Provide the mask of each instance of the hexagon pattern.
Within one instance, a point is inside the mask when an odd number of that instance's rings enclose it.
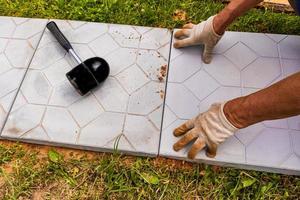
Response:
[[[165,87],[166,69],[168,62],[169,49],[171,38],[170,30],[156,28],[136,27],[124,25],[79,22],[60,20],[56,20],[59,27],[70,41],[82,60],[96,56],[105,58],[110,65],[111,73],[107,80],[89,94],[83,97],[78,94],[64,75],[76,65],[72,57],[65,52],[48,30],[45,31],[30,65],[6,125],[1,136],[9,138],[23,138],[27,140],[65,145],[90,147],[99,150],[113,150],[117,145],[119,150],[150,155],[157,155],[158,153]],[[18,86],[6,80],[17,76],[19,70],[26,67],[27,55],[35,50],[26,50],[24,56],[21,52],[8,49],[20,46],[23,50],[27,41],[20,40],[12,41],[0,40],[0,62],[5,63],[5,67],[1,67],[0,73],[7,76],[0,76],[0,81],[5,87],[0,89],[1,102],[6,105],[7,99],[5,95],[10,93]],[[3,35],[14,34],[19,37],[23,34],[26,39],[32,36],[36,31],[33,27],[35,22],[27,21],[19,29],[11,19],[12,25],[2,22],[13,31],[3,31]],[[7,111],[6,106],[0,108],[0,114]],[[20,30],[23,26],[27,29],[24,33]],[[9,62],[12,57],[18,57],[10,62]]]
[[[255,92],[287,76],[300,71],[300,36],[290,36],[270,34],[227,32],[214,50],[213,61],[209,64],[204,64],[200,59],[202,46],[179,49],[171,49],[168,79],[160,148],[160,155],[186,160],[189,146],[176,153],[171,146],[179,139],[173,136],[173,130],[187,120],[208,109],[212,103],[221,102]],[[233,136],[220,145],[217,156],[213,159],[206,157],[204,151],[200,152],[196,157],[196,161],[223,165],[227,164],[239,167],[243,165],[255,169],[278,169],[295,174],[300,174],[300,115],[291,118],[262,122],[240,130]]]
[[[31,60],[37,45],[36,41],[40,40],[43,31],[46,24],[48,20],[40,19],[14,18],[10,17],[0,17],[0,86],[0,131],[4,124],[3,124],[7,116],[11,106],[15,98],[17,91],[24,76],[26,70]],[[19,107],[21,101],[16,101],[15,107]],[[22,113],[24,112],[21,110],[15,112]],[[23,126],[20,130],[24,131]],[[35,76],[36,79],[40,77]],[[45,87],[42,84],[41,87]]]
[[[61,20],[56,21],[61,30],[71,42],[75,50],[83,60],[95,56],[104,57],[111,65],[111,74],[101,86],[84,97],[79,96],[64,75],[77,64],[63,49],[48,30],[44,30],[47,20],[4,17],[0,17],[0,127],[6,121],[0,137],[41,143],[56,144],[105,151],[111,151],[117,148],[124,152],[148,155],[160,155],[182,159],[186,159],[188,148],[178,152],[173,151],[172,146],[178,139],[173,136],[172,131],[185,121],[208,109],[212,103],[225,101],[237,97],[250,94],[300,70],[300,36],[231,32],[227,32],[214,50],[214,58],[211,64],[204,64],[201,60],[202,46],[179,49],[170,48],[171,34],[167,29]],[[238,167],[245,165],[258,169],[262,168],[270,170],[274,169],[296,174],[300,172],[300,115],[291,118],[263,122],[238,131],[238,133],[219,146],[217,157],[212,159],[206,157],[203,151],[197,155],[197,161],[219,164],[230,164]],[[22,85],[19,86],[27,68],[29,68]],[[171,57],[169,70],[163,71],[168,64]]]

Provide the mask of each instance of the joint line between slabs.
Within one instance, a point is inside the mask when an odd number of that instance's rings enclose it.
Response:
[[[161,123],[160,132],[159,143],[157,156],[161,155],[160,154],[160,150],[161,144],[162,133],[164,118],[165,107],[166,103],[167,93],[168,77],[169,77],[170,65],[172,49],[173,43],[173,38],[174,30],[171,30],[170,33],[171,41],[170,39],[169,50],[169,54],[167,66],[168,66],[167,69],[167,75],[166,79],[165,88],[164,100],[162,106],[163,106],[162,111]]]

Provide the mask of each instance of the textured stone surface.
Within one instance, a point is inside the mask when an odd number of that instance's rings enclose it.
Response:
[[[200,60],[200,56],[202,49],[200,46],[190,48],[178,49],[171,48],[171,61],[170,61],[163,126],[161,137],[160,152],[161,156],[174,157],[180,159],[187,159],[187,153],[190,146],[176,153],[171,146],[178,140],[172,133],[175,128],[187,120],[208,109],[212,103],[220,102],[244,95],[247,95],[257,91],[287,76],[300,71],[299,46],[300,48],[300,36],[291,36],[250,33],[226,32],[225,36],[221,40],[214,50],[215,54],[213,60],[210,64],[205,64]],[[247,128],[240,130],[232,137],[219,146],[218,153],[216,157],[212,159],[206,157],[204,151],[200,152],[196,157],[196,161],[201,162],[213,163],[221,165],[225,164],[238,167],[245,166],[255,169],[266,169],[270,170],[277,169],[281,170],[286,173],[299,174],[300,170],[300,142],[300,116],[284,119],[267,121],[253,125]]]
[[[91,93],[83,97],[78,94],[68,81],[65,75],[71,69],[76,66],[76,62],[69,56],[50,33],[47,29],[41,40],[23,83],[18,94],[17,99],[6,125],[2,133],[2,137],[26,139],[33,141],[40,141],[62,145],[70,145],[74,147],[88,147],[100,150],[113,150],[116,146],[122,151],[152,155],[158,154],[164,92],[165,88],[165,74],[161,72],[161,67],[168,64],[169,47],[172,34],[167,29],[163,29],[118,25],[57,20],[57,24],[72,44],[75,50],[83,60],[94,56],[103,57],[110,63],[111,73],[107,80]],[[1,97],[10,92],[18,85],[8,84],[9,79],[16,77],[17,69],[8,71],[11,66],[7,64],[0,72],[9,73],[1,81],[8,86],[0,90]],[[11,65],[28,62],[21,56],[20,60],[14,60]],[[0,51],[5,51],[6,41],[0,40]],[[33,30],[23,33],[24,37],[30,37],[35,31],[34,27]],[[0,56],[0,62],[7,63],[9,58]],[[10,51],[12,57],[19,56],[19,52]],[[23,27],[32,27],[35,23],[31,23]],[[22,32],[17,32],[18,37],[22,36]],[[1,109],[0,114],[8,110]],[[4,34],[9,34],[8,29]],[[8,102],[4,98],[3,103]],[[30,55],[30,51],[25,51]]]
[[[10,108],[15,98],[17,90],[18,89],[23,78],[26,70],[31,60],[35,50],[37,46],[37,41],[41,38],[44,28],[46,24],[47,20],[37,19],[18,18],[6,17],[0,17],[0,86],[0,129],[1,131]],[[20,102],[16,102],[16,107],[20,107]],[[37,94],[33,94],[33,98],[35,98]]]
[[[270,34],[227,32],[214,50],[215,55],[211,64],[204,64],[200,57],[202,50],[200,46],[181,49],[173,49],[169,53],[171,37],[170,31],[166,29],[107,24],[62,20],[56,20],[58,25],[72,44],[74,48],[83,60],[95,56],[104,57],[111,65],[111,75],[100,87],[84,97],[79,96],[64,75],[77,64],[60,46],[52,35],[47,30],[41,35],[48,20],[4,17],[0,17],[0,126],[2,126],[9,111],[11,111],[1,134],[4,138],[59,145],[67,145],[77,148],[89,148],[100,151],[111,151],[117,148],[122,151],[141,155],[158,155],[186,159],[188,148],[178,152],[173,151],[172,146],[178,139],[171,134],[173,130],[188,119],[207,110],[212,103],[250,94],[300,70],[299,36],[293,36]],[[257,169],[280,170],[285,173],[300,174],[300,115],[290,118],[263,122],[238,131],[238,133],[219,146],[217,157],[209,160],[203,151],[197,155],[197,161]],[[161,67],[167,65],[169,56],[171,58],[167,88],[165,95],[166,77],[162,75]],[[20,85],[27,67],[30,67],[22,85]],[[166,94],[165,105],[162,104]]]

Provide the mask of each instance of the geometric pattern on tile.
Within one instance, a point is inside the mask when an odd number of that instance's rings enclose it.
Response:
[[[1,26],[0,35],[0,86],[1,84],[0,93],[0,129],[1,131],[10,108],[15,98],[17,90],[18,89],[23,78],[30,61],[37,46],[37,42],[40,38],[46,24],[47,20],[41,19],[15,18],[11,17],[0,17],[0,28]]]
[[[79,128],[75,121],[72,118],[71,114],[67,110],[63,108],[53,107],[47,107],[44,118],[41,125],[45,130],[52,141],[52,142],[71,143],[75,143],[76,141],[77,135],[79,132]]]
[[[232,47],[241,40],[240,39],[241,34],[239,32],[235,32],[227,31],[222,38],[217,44],[214,49],[213,52],[217,54],[221,54],[225,52],[227,50]]]
[[[104,110],[108,111],[117,112],[126,112],[129,96],[125,90],[122,87],[115,78],[111,77],[108,77],[108,78],[105,82],[101,87],[101,88],[95,91],[94,93],[96,97],[104,108]]]
[[[141,38],[140,36],[140,45],[139,47],[143,49],[151,49],[155,50],[169,43],[170,41],[170,34],[169,30],[165,29],[161,29],[155,28],[143,33]],[[147,29],[146,26],[145,28]]]
[[[129,27],[124,25],[110,25],[109,32],[118,44],[122,47],[128,47],[137,48],[139,47],[139,43],[141,36],[133,27]]]
[[[279,49],[281,57],[281,58],[292,59],[300,59],[300,47],[299,45],[300,41],[300,37],[298,36],[293,36],[291,35],[280,41],[279,45]]]
[[[251,143],[262,131],[266,129],[266,127],[261,123],[257,123],[259,124],[255,124],[243,129],[241,129],[236,133],[236,137],[245,145],[247,145]]]
[[[279,119],[275,120],[268,120],[263,122],[263,124],[267,127],[271,128],[275,128],[288,129],[288,124],[287,119]]]
[[[293,149],[295,154],[299,156],[300,156],[300,131],[296,131],[294,130],[290,132],[291,136]]]
[[[281,75],[281,71],[280,62],[278,58],[259,58],[254,62],[252,63],[248,66],[242,71],[243,82],[243,86],[253,88],[264,88],[278,77]]]
[[[0,29],[0,85],[5,86],[0,88],[0,125],[2,125],[13,101],[13,106],[1,136],[7,138],[52,144],[53,142],[59,145],[69,144],[75,147],[91,147],[98,150],[111,150],[115,147],[125,152],[153,155],[157,154],[160,129],[162,127],[160,150],[161,155],[182,159],[186,159],[188,148],[175,153],[171,146],[179,139],[172,135],[173,130],[188,119],[207,109],[212,103],[229,99],[254,92],[299,71],[300,62],[298,41],[300,36],[227,32],[214,50],[215,58],[210,66],[201,62],[202,46],[179,49],[173,49],[169,52],[170,32],[166,29],[81,22],[83,21],[56,20],[57,24],[71,42],[73,46],[83,60],[95,56],[101,56],[110,62],[111,73],[107,81],[98,89],[83,98],[79,96],[65,78],[65,73],[75,66],[76,62],[63,50],[47,29],[40,42],[47,20],[4,17],[0,17],[0,26],[5,28]],[[219,146],[217,157],[212,159],[206,157],[203,150],[197,156],[198,161],[213,162],[219,164],[231,164],[238,166],[270,167],[278,169],[299,171],[300,153],[299,137],[300,125],[300,115],[285,119],[262,122],[241,130]],[[171,57],[165,106],[163,103],[164,92],[166,81],[161,75],[161,67],[167,65],[169,56]],[[36,48],[36,52],[23,83],[17,95],[17,90]],[[163,124],[161,123],[164,109]]]
[[[292,117],[291,117],[287,119],[289,128],[293,130],[300,130],[300,115]]]
[[[152,81],[142,87],[131,94],[128,104],[128,113],[134,114],[137,115],[147,115],[158,108],[161,107],[162,102],[162,98],[159,93],[160,91],[164,89],[161,84]]]
[[[214,58],[210,64],[206,64],[204,65],[204,69],[221,84],[225,86],[235,86],[239,87],[240,85],[240,70],[236,67],[227,59],[224,56],[220,55],[215,55]]]
[[[169,83],[167,87],[168,93],[168,95],[166,101],[166,105],[181,119],[186,119],[194,117],[198,112],[197,107],[199,103],[199,101],[194,94],[183,85],[176,83]]]
[[[266,129],[254,139],[254,141],[247,146],[247,152],[246,157],[247,163],[249,163],[263,166],[276,167],[280,165],[291,153],[292,149],[291,148],[291,143],[288,131],[279,129]]]
[[[227,57],[232,63],[236,65],[239,69],[243,69],[257,58],[257,55],[248,47],[244,44],[240,42],[238,42],[232,47],[226,51],[223,55]]]
[[[209,161],[213,161],[217,160],[218,162],[235,163],[237,164],[246,162],[245,161],[245,146],[235,137],[230,137],[223,143],[218,146],[217,154],[215,158],[211,159],[206,156],[204,151],[201,151],[196,157],[196,159],[204,159]],[[189,148],[186,148],[186,153],[187,153]]]
[[[294,166],[299,166],[300,164],[300,158],[297,156],[293,154],[285,161],[284,161],[282,165],[281,166],[282,168],[294,170],[298,171],[299,169],[296,167]]]
[[[117,75],[119,73],[128,67],[134,64],[135,63],[137,50],[136,49],[122,48],[118,48],[118,49],[110,53],[109,55],[105,56],[104,56],[107,61],[110,65],[111,66],[111,70],[110,74],[113,76]]]
[[[297,49],[300,45],[286,45],[286,43],[296,43],[300,38],[299,36],[293,36],[262,34],[226,32],[224,37],[220,41],[214,50],[213,61],[209,64],[204,64],[200,59],[202,47],[198,46],[179,49],[171,48],[170,62],[166,95],[165,107],[161,138],[160,151],[159,153],[163,156],[187,160],[187,153],[192,144],[190,144],[179,152],[175,152],[171,146],[180,139],[173,136],[173,130],[187,120],[208,109],[212,103],[226,101],[243,95],[248,95],[268,86],[273,83],[287,76],[299,71],[300,59],[293,54],[288,57],[289,52],[295,51],[300,55]],[[296,116],[285,119],[272,120],[259,123],[240,130],[232,137],[219,146],[216,158],[207,158],[204,150],[197,154],[195,162],[203,162],[219,164],[219,165],[228,164],[233,165],[238,167],[245,166],[255,169],[268,168],[268,170],[279,169],[289,173],[295,173],[295,170],[300,172],[300,166],[296,164],[300,162],[300,144],[296,138],[299,138],[300,124],[300,116]],[[182,67],[187,67],[186,72],[177,66],[176,59]],[[283,59],[278,55],[284,55]],[[288,52],[287,54],[282,51]]]
[[[2,137],[40,141],[62,145],[81,146],[91,147],[101,150],[113,150],[118,141],[118,149],[127,152],[155,155],[158,153],[164,93],[166,81],[165,74],[161,71],[163,66],[167,66],[168,60],[160,54],[159,49],[165,48],[169,45],[171,37],[170,31],[166,29],[139,27],[139,31],[133,26],[80,22],[64,20],[55,20],[59,27],[70,41],[82,60],[96,56],[105,58],[110,65],[111,73],[107,80],[88,95],[81,97],[70,84],[65,75],[70,70],[78,64],[65,51],[47,29],[43,35],[23,83],[18,94],[16,103],[24,99],[23,103],[15,104],[7,123],[2,133]],[[169,54],[165,49],[163,54]],[[31,31],[25,35],[31,35]]]
[[[241,92],[240,88],[234,87],[228,87],[223,86],[221,87],[220,87],[204,99],[199,103],[198,108],[199,108],[198,113],[200,112],[204,112],[209,109],[210,105],[217,102],[221,102],[229,100],[233,98],[239,97],[241,96]]]
[[[128,93],[131,93],[142,87],[145,84],[150,81],[148,77],[146,75],[137,65],[134,65],[126,69],[117,75],[116,77]]]
[[[158,70],[160,70],[160,67],[166,65],[167,63],[165,58],[161,56],[159,52],[157,51],[151,50],[147,50],[141,49],[138,54],[137,57],[137,62],[136,60],[137,65],[141,68],[148,78],[152,80],[157,80],[158,78]]]
[[[257,56],[253,50],[252,50],[244,44],[240,42],[239,42],[234,45],[234,46],[227,50],[224,54],[228,59],[240,69],[242,69],[252,62],[257,58]],[[243,35],[242,33],[241,35]]]
[[[83,128],[81,132],[80,139],[78,140],[78,144],[89,146],[99,147],[103,147],[107,142],[113,139],[120,134],[121,134],[122,130],[122,125],[124,121],[124,114],[108,112],[103,112],[105,113],[100,114],[97,118]]]
[[[285,77],[289,76],[295,73],[300,72],[300,60],[298,59],[299,60],[289,59],[281,59],[282,62],[283,74]]]
[[[211,77],[208,73],[203,70],[200,70],[190,78],[184,82],[184,85],[192,91],[198,98],[200,100],[204,99],[206,97],[210,94],[220,86],[215,79]],[[204,82],[205,82],[205,84],[201,84]]]
[[[118,49],[119,46],[118,45],[109,34],[106,34],[101,37],[97,39],[90,43],[89,44],[90,49],[94,51],[95,53],[96,54],[101,55],[105,55],[117,49]],[[108,44],[104,46],[101,44],[106,44],[104,43],[108,43]]]
[[[278,57],[278,50],[276,42],[275,42],[270,38],[267,36],[263,34],[257,33],[245,33],[241,34],[241,41],[250,48],[261,56],[266,57]]]
[[[167,44],[162,47],[158,49],[158,51],[160,54],[161,55],[167,60],[168,60],[169,56],[170,46],[168,42]]]
[[[149,146],[158,147],[159,145],[159,140],[153,140],[153,135],[152,135],[148,133],[155,133],[158,129],[153,125],[151,121],[144,116],[130,115],[130,114],[126,116],[126,121],[124,129],[124,134],[130,143],[135,145],[133,145],[136,151],[149,154],[157,154],[158,149],[154,148],[150,148],[145,151],[145,147]],[[158,132],[157,134],[158,138],[160,135]]]
[[[265,35],[270,38],[277,43],[278,43],[282,40],[287,37],[287,35],[277,34],[268,34],[270,33],[266,34]]]
[[[173,75],[167,78],[169,82],[174,82],[181,83],[186,80],[202,68],[202,64],[200,54],[201,53],[199,49],[191,48],[190,47],[186,49],[188,50],[170,61],[170,65],[172,65],[172,68],[170,68],[169,73]],[[188,60],[188,65],[187,63]]]

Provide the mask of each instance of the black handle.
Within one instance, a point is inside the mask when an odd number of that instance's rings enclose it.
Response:
[[[46,27],[48,28],[48,29],[54,36],[63,48],[67,51],[68,51],[73,48],[70,43],[60,30],[57,25],[54,21],[50,21],[47,25]]]

